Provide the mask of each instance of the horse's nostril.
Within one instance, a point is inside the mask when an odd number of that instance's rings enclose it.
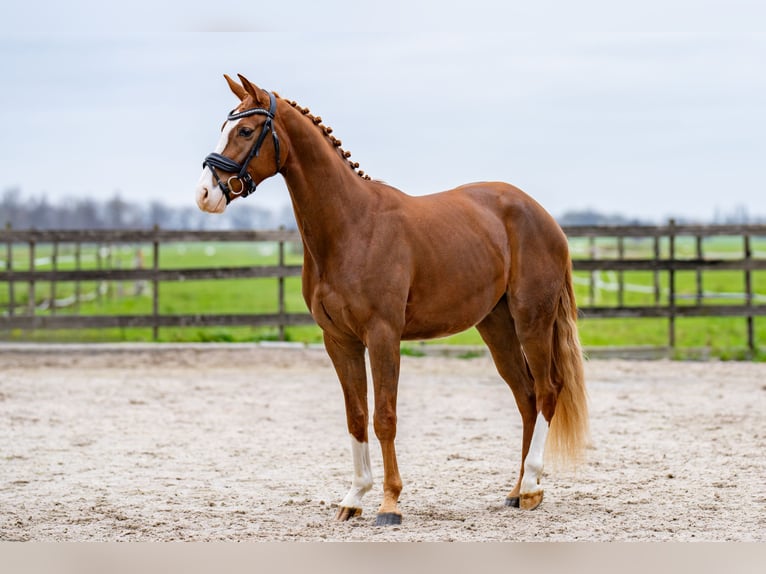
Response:
[[[209,195],[209,191],[208,188],[203,188],[203,191],[202,196],[203,200],[207,200]]]

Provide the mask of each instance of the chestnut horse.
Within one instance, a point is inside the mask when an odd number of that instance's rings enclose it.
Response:
[[[323,331],[324,344],[342,386],[352,449],[354,472],[351,487],[339,506],[336,518],[343,521],[361,514],[363,496],[373,485],[368,443],[368,412],[365,349],[369,355],[374,394],[373,428],[381,447],[384,470],[383,497],[376,524],[400,524],[398,501],[402,486],[395,449],[397,396],[401,341],[442,337],[476,326],[505,382],[510,386],[523,421],[521,467],[518,479],[504,501],[508,506],[535,509],[544,497],[541,482],[544,449],[570,460],[579,456],[586,442],[588,422],[586,394],[567,239],[558,224],[534,199],[507,183],[474,183],[432,195],[413,197],[360,172],[328,128],[308,110],[256,86],[240,75],[240,83],[224,76],[240,103],[227,117],[216,151],[206,157],[195,197],[201,210],[220,214],[234,198],[252,193],[259,182],[280,172],[286,181],[304,248],[302,292],[311,314]]]

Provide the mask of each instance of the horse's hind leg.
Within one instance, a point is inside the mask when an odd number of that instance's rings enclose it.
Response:
[[[552,378],[553,331],[556,302],[552,297],[547,297],[544,289],[536,291],[536,297],[530,297],[520,305],[518,301],[511,301],[509,307],[514,320],[517,335],[528,370],[534,383],[535,407],[534,424],[528,450],[524,456],[520,489],[520,507],[527,509],[535,509],[543,499],[543,490],[540,484],[543,471],[543,457],[550,424],[555,411],[560,387],[555,384]],[[531,423],[525,420],[525,432]]]
[[[537,414],[534,382],[530,376],[516,331],[514,321],[510,313],[506,298],[504,296],[494,309],[482,322],[477,325],[477,329],[490,350],[498,372],[512,390],[523,422],[521,466],[518,478],[514,487],[506,497],[506,506],[520,506],[520,492],[525,460],[531,443]]]

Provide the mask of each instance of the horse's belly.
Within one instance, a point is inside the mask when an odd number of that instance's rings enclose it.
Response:
[[[459,333],[472,327],[482,320],[491,310],[491,308],[485,312],[462,316],[458,317],[454,316],[438,318],[420,318],[407,322],[401,338],[404,340],[412,340],[429,339],[445,337]]]
[[[423,324],[408,326],[407,327],[401,337],[402,340],[426,340],[447,337],[464,331],[476,324],[474,322],[463,326],[449,325],[435,325],[437,324],[427,325]]]
[[[413,298],[408,302],[405,313],[405,324],[401,339],[429,339],[449,336],[466,330],[477,324],[489,314],[505,292],[504,283],[498,281],[497,285],[492,285],[472,290],[440,289],[435,290],[428,296]]]

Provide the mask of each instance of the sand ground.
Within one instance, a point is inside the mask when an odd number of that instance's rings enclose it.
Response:
[[[345,523],[333,522],[336,505],[351,485],[352,464],[341,391],[330,363],[323,350],[249,345],[119,346],[5,346],[0,351],[0,540],[67,541],[324,541],[690,541],[766,541],[766,365],[753,363],[592,360],[586,364],[593,436],[586,464],[577,471],[546,469],[544,504],[532,512],[504,507],[503,502],[518,473],[522,424],[511,395],[488,358],[403,357],[399,396],[398,454],[404,486],[400,506],[405,518],[400,526],[383,528],[373,525],[381,494],[382,467],[376,439],[371,444],[375,488],[365,497],[364,515]]]

